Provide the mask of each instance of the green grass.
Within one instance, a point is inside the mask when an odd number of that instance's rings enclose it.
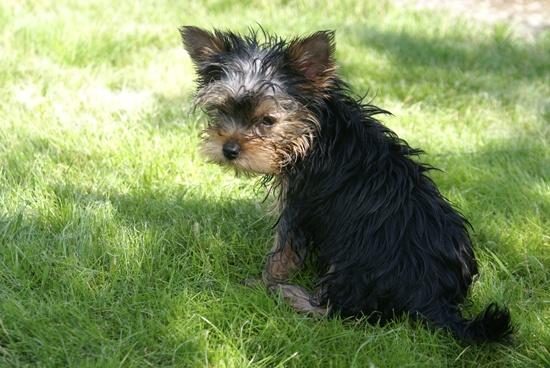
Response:
[[[536,41],[526,42],[509,29],[376,1],[351,1],[323,3],[276,1],[188,1],[7,1],[0,3],[0,366],[85,366],[348,367],[461,366],[521,367],[550,365],[550,33],[542,34]],[[384,122],[409,142],[426,150],[423,160],[446,171],[432,174],[441,189],[475,225],[474,239],[481,272],[464,309],[471,316],[492,300],[509,305],[518,331],[512,344],[462,347],[446,333],[428,331],[401,320],[385,327],[338,320],[316,320],[294,313],[288,306],[260,289],[247,289],[238,282],[259,273],[273,237],[262,191],[253,179],[241,178],[204,162],[197,149],[203,116],[190,113],[193,72],[176,28],[183,24],[243,30],[257,22],[283,36],[329,28],[337,30],[337,52],[341,74],[360,93],[370,90],[375,103],[395,113]]]

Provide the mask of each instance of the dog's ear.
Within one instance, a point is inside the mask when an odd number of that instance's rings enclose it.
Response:
[[[286,51],[287,57],[293,68],[301,73],[308,79],[318,84],[325,84],[334,73],[335,67],[333,56],[335,48],[335,36],[333,31],[319,31],[306,38],[298,38],[291,41]]]
[[[211,33],[198,27],[190,26],[184,26],[179,29],[183,41],[184,47],[189,54],[195,65],[199,66],[204,63],[209,61],[214,56],[226,51],[226,46],[223,40],[220,36],[219,32]]]

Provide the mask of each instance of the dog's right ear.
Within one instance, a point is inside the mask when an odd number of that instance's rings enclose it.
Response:
[[[226,51],[225,43],[218,33],[212,33],[197,27],[191,26],[182,26],[179,30],[183,41],[184,47],[189,54],[194,63],[198,66],[210,60],[214,56]]]

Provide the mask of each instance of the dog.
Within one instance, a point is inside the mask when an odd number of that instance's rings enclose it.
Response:
[[[478,316],[470,320],[463,318],[459,309],[477,272],[477,266],[468,231],[470,224],[442,195],[427,174],[432,167],[415,160],[422,151],[412,148],[378,120],[376,116],[390,113],[352,95],[349,85],[338,77],[334,58],[335,38],[333,31],[322,31],[287,41],[264,31],[251,31],[246,35],[220,30],[209,31],[185,25],[180,30],[184,45],[196,68],[198,86],[194,102],[209,116],[202,151],[211,161],[234,168],[238,172],[262,174],[264,183],[276,192],[278,217],[274,245],[268,257],[261,279],[269,289],[279,293],[298,311],[320,315],[363,316],[372,321],[385,322],[404,314],[429,326],[447,329],[459,340],[478,342],[501,340],[513,331],[509,310],[492,303]],[[315,255],[320,278],[313,292],[287,282],[291,273],[299,270],[310,255]]]

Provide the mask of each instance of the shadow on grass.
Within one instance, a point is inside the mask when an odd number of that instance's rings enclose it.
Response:
[[[499,255],[506,266],[502,273],[524,277],[533,285],[538,285],[549,290],[547,285],[548,277],[543,273],[530,271],[529,264],[533,262],[550,270],[550,256],[544,249],[543,228],[550,226],[550,200],[544,190],[545,184],[550,176],[550,172],[544,160],[546,149],[542,144],[532,144],[528,140],[516,141],[510,139],[489,145],[477,152],[453,154],[437,158],[443,161],[448,168],[446,173],[436,174],[437,180],[445,190],[452,188],[457,190],[463,198],[462,208],[472,222],[474,229],[473,234],[479,248],[493,253],[493,258]]]
[[[513,104],[517,98],[518,86],[538,82],[543,86],[550,77],[550,53],[546,52],[550,47],[550,36],[535,43],[525,43],[515,42],[505,35],[494,35],[483,40],[471,39],[464,35],[429,36],[402,32],[381,31],[373,27],[358,25],[353,25],[344,28],[340,33],[348,38],[359,55],[367,55],[372,49],[383,55],[387,55],[392,64],[392,68],[384,68],[383,72],[370,70],[355,58],[343,65],[343,75],[351,82],[359,76],[366,76],[367,80],[374,78],[380,80],[393,82],[391,88],[387,88],[384,92],[398,99],[407,100],[411,98],[410,91],[414,90],[413,98],[422,100],[443,99],[443,104],[450,104],[445,99],[462,96],[474,96],[484,92],[502,103]],[[365,91],[356,91],[360,94]]]
[[[200,315],[214,321],[231,306],[209,307],[220,298],[236,303],[243,291],[240,280],[258,274],[272,235],[270,228],[272,221],[254,201],[224,199],[214,200],[197,196],[190,187],[172,191],[137,190],[130,193],[103,192],[66,183],[51,187],[51,207],[38,212],[6,214],[0,217],[0,235],[2,267],[2,294],[6,298],[1,307],[6,335],[0,333],[0,344],[8,351],[31,337],[50,346],[59,346],[58,337],[72,352],[104,347],[106,356],[120,354],[119,361],[126,353],[137,359],[148,350],[148,360],[161,365],[173,362],[175,348],[180,362],[189,362],[188,357],[203,358],[207,344],[208,328]],[[33,347],[27,356],[18,355],[22,362],[45,361]],[[251,303],[261,295],[254,294],[246,303]],[[65,330],[60,333],[54,332],[56,325]],[[146,338],[130,338],[136,332]]]
[[[546,50],[550,43],[550,39],[543,39],[535,43],[526,43],[516,42],[505,35],[501,36],[494,35],[485,40],[468,39],[466,35],[451,35],[430,37],[425,35],[396,32],[381,31],[372,27],[356,26],[350,26],[349,31],[358,38],[359,45],[366,49],[373,48],[383,53],[391,54],[396,62],[404,66],[426,66],[446,70],[476,71],[480,74],[496,74],[509,78],[511,83],[519,79],[543,79],[550,75],[550,56]]]

